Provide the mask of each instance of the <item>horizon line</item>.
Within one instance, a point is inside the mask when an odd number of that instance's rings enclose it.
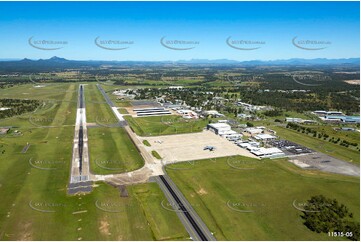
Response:
[[[263,61],[265,62],[270,61],[274,61],[299,60],[316,60],[320,59],[325,60],[332,60],[353,59],[360,59],[360,55],[359,57],[351,57],[329,58],[322,57],[312,58],[305,58],[297,57],[281,59],[257,59],[239,60],[224,58],[211,59],[205,58],[180,59],[176,60],[115,60],[93,59],[68,59],[64,57],[54,56],[52,56],[48,58],[26,58],[28,57],[18,58],[6,57],[0,58],[0,62],[1,60],[8,61],[15,61],[30,60],[34,61],[43,60],[49,60],[53,58],[63,59],[71,61],[99,61],[120,62],[173,62],[198,60],[213,61],[217,61],[221,60],[228,61],[240,62],[257,61]]]

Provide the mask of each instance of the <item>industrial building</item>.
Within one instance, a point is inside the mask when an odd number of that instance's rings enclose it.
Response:
[[[358,116],[352,116],[334,115],[328,115],[324,117],[321,117],[322,120],[326,122],[336,122],[353,123],[360,123],[360,117]]]
[[[265,148],[261,147],[263,148],[255,148],[250,150],[251,154],[252,153],[260,158],[276,158],[285,156],[285,153],[281,150],[277,148],[274,147],[270,148]]]
[[[312,112],[316,115],[323,117],[329,115],[337,115],[344,116],[344,114],[342,112],[338,111],[330,111],[319,110]]]
[[[297,123],[308,124],[317,123],[316,121],[312,120],[305,120],[300,118],[296,118],[288,117],[284,120],[287,122],[293,123]]]
[[[191,110],[187,109],[181,109],[176,112],[180,114],[181,114],[183,118],[188,119],[198,119],[199,117],[197,113]]]
[[[286,117],[285,121],[287,122],[302,123],[303,121],[304,120],[300,118],[296,118]]]
[[[260,127],[255,127],[257,128],[250,127],[252,128],[246,128],[245,131],[246,132],[252,135],[252,136],[255,135],[262,133],[264,130],[264,129]]]
[[[344,116],[344,118],[340,119],[343,121],[341,122],[350,123],[360,123],[360,117],[358,116]]]
[[[132,110],[137,114],[138,117],[147,116],[164,115],[168,115],[172,113],[164,108],[152,107],[154,108],[137,108]]]
[[[273,135],[267,134],[256,134],[258,135],[254,136],[255,139],[259,141],[266,141],[275,140],[277,137]]]
[[[239,141],[241,142],[237,142],[237,145],[242,148],[244,148],[248,150],[249,150],[253,149],[258,148],[260,147],[260,143],[258,142],[249,142]]]
[[[230,131],[231,131],[231,126],[225,123],[211,123],[207,125],[207,130],[210,130],[214,132],[215,134],[222,135]]]
[[[240,101],[236,103],[238,104],[238,105],[243,107],[245,110],[250,111],[256,111],[265,110],[269,110],[273,109],[271,107],[263,106],[259,106],[246,103]]]

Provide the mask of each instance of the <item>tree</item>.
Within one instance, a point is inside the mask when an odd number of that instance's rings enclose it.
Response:
[[[360,236],[360,224],[353,221],[353,214],[349,212],[347,207],[343,204],[339,204],[336,199],[331,199],[327,198],[321,195],[311,197],[307,202],[304,208],[303,213],[300,217],[304,219],[304,225],[309,228],[309,229],[318,233],[339,232],[343,232],[344,234],[347,232],[352,232],[352,236],[348,237],[349,239],[354,240],[359,240]]]
[[[254,127],[254,125],[252,123],[248,122],[246,123],[247,127]]]

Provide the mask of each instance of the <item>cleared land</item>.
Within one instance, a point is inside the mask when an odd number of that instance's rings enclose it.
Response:
[[[167,172],[218,240],[339,240],[339,238],[329,237],[325,234],[319,234],[311,231],[304,225],[300,216],[302,212],[294,208],[292,204],[296,199],[296,204],[302,204],[313,195],[321,194],[336,199],[347,206],[354,215],[356,221],[359,221],[359,205],[360,201],[359,186],[359,179],[355,178],[323,173],[316,171],[304,171],[283,159],[275,160],[257,160],[244,157],[231,157],[197,161],[191,164],[187,162],[174,164],[167,167]]]
[[[142,136],[149,136],[164,135],[185,133],[198,132],[202,131],[208,122],[207,120],[186,120],[179,116],[173,115],[164,116],[144,117],[133,118],[129,116],[124,117],[128,122],[131,127],[137,135]]]
[[[352,85],[360,85],[360,80],[346,80],[343,82],[345,82]]]
[[[216,157],[220,157],[236,155],[241,155],[255,158],[255,156],[248,151],[237,146],[231,142],[226,139],[219,136],[215,134],[210,131],[203,131],[203,132],[188,134],[170,135],[151,137],[147,137],[148,142],[151,144],[150,150],[156,150],[165,162],[182,161],[196,160]],[[204,150],[204,146],[213,146],[217,148],[214,151]]]

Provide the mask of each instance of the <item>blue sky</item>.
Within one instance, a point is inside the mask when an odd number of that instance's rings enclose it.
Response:
[[[48,58],[54,56],[80,60],[172,60],[205,59],[266,60],[296,58],[344,58],[359,57],[360,47],[360,20],[359,2],[0,2],[0,58]],[[67,41],[59,50],[43,50],[32,47],[27,41],[33,36],[32,40]],[[133,44],[123,45],[104,45],[110,47],[130,47],[124,50],[109,50],[98,47],[94,42],[99,35],[99,40],[133,41]],[[165,40],[181,40],[197,42],[186,45],[167,45],[174,47],[195,47],[189,50],[177,50],[166,48],[160,44],[160,39],[165,36]],[[306,50],[292,45],[292,39],[297,36],[297,41],[302,40],[322,41],[322,43],[301,46],[310,48],[327,47],[320,50]],[[237,47],[258,48],[254,50],[241,50],[233,48],[226,44],[226,39],[231,36],[231,40],[255,41],[259,44],[233,44]],[[47,48],[55,46],[39,44],[38,46]]]

